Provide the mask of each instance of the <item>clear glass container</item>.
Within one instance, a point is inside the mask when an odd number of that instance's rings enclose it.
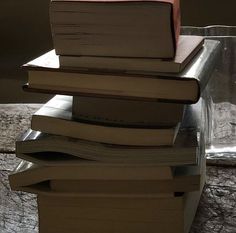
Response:
[[[201,35],[208,39],[217,40],[221,42],[221,52],[214,71],[203,97],[205,99],[206,109],[206,116],[208,125],[208,129],[205,134],[206,138],[206,150],[208,163],[216,163],[228,165],[236,165],[236,26],[217,26],[199,27],[182,27],[182,31],[181,34],[188,35]],[[205,93],[209,93],[209,95],[205,94]]]

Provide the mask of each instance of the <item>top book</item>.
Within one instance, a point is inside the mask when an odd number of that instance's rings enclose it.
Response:
[[[150,1],[134,0],[51,0],[50,9],[50,18],[52,31],[52,35],[55,49],[58,55],[108,56],[121,57],[133,57],[162,58],[173,59],[175,55],[180,29],[180,15],[179,0],[154,0]]]

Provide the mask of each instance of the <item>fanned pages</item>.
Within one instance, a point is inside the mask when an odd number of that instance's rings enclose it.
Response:
[[[109,56],[130,57],[173,58],[176,51],[176,45],[179,37],[180,25],[180,15],[179,0],[170,0],[138,1],[128,0],[116,1],[112,0],[100,1],[83,1],[78,0],[68,1],[62,1],[52,0],[50,6],[50,17],[53,41],[57,54],[70,55],[82,55]]]
[[[62,96],[58,95],[53,98],[32,116],[31,127],[33,130],[40,131],[46,133],[71,137],[78,138],[86,140],[112,144],[127,145],[152,146],[167,145],[173,145],[179,128],[179,123],[174,127],[149,128],[135,127],[118,127],[115,125],[110,125],[94,124],[86,122],[76,121],[72,118],[72,96]]]
[[[114,163],[102,163],[94,161],[85,161],[81,160],[79,163],[75,164],[57,166],[43,166],[39,165],[26,161],[22,161],[19,165],[15,172],[18,173],[14,177],[17,179],[18,174],[23,178],[18,180],[20,181],[22,186],[25,186],[43,182],[44,181],[55,179],[64,180],[83,180],[87,181],[112,180],[123,181],[128,180],[132,181],[143,180],[158,180],[173,179],[172,168],[168,166],[161,166],[150,164],[136,164]]]
[[[99,143],[83,140],[62,136],[47,134],[30,130],[22,138],[16,142],[16,156],[31,162],[43,165],[66,165],[81,163],[81,161],[95,161],[107,163],[147,164],[155,164],[161,166],[172,166],[192,164],[196,164],[199,158],[199,147],[203,146],[198,144],[197,137],[197,133],[194,129],[187,130],[181,129],[177,136],[174,146],[159,146],[155,147],[131,146],[120,146],[109,144]]]
[[[136,73],[98,72],[95,73],[86,69],[77,70],[77,69],[60,68],[58,58],[57,56],[53,56],[46,54],[23,66],[28,70],[29,76],[28,80],[29,84],[25,90],[48,93],[59,93],[73,95],[109,97],[129,99],[147,100],[150,101],[164,100],[170,102],[193,103],[198,101],[201,92],[207,83],[213,69],[219,53],[219,42],[212,40],[206,40],[203,49],[197,54],[183,71],[179,74],[167,73],[152,73],[146,72],[135,74]]]
[[[130,169],[129,165],[111,165],[97,164],[93,163],[89,164],[83,164],[71,166],[39,166],[26,161],[21,162],[13,174],[11,174],[9,178],[11,187],[15,190],[28,191],[36,193],[42,191],[60,192],[75,193],[92,196],[101,195],[110,196],[149,195],[147,194],[155,196],[155,194],[173,192],[186,192],[200,190],[200,181],[205,161],[203,157],[198,164],[200,165],[190,166],[184,166],[176,167],[173,176],[170,176],[170,167],[162,167],[158,168],[154,165],[144,166],[143,165],[133,166],[133,169]]]
[[[86,68],[89,70],[115,71],[120,72],[131,72],[135,73],[142,72],[160,72],[177,73],[181,72],[199,51],[202,47],[204,42],[203,37],[199,36],[180,36],[178,41],[176,54],[174,59],[169,60],[165,59],[160,59],[150,58],[152,59],[144,58],[136,58],[114,57],[88,56],[68,56],[60,55],[59,57],[60,67],[73,67]],[[51,56],[54,56],[55,51],[50,51]]]

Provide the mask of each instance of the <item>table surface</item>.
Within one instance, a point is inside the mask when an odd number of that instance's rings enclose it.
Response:
[[[12,105],[0,105],[0,117],[1,121],[0,146],[0,233],[38,233],[38,221],[36,197],[35,195],[22,192],[14,192],[10,190],[8,179],[9,174],[20,161],[15,155],[15,141],[30,125],[31,114],[36,111],[41,105],[30,104],[26,105],[18,104]],[[216,164],[215,166],[207,166],[207,180],[202,194],[197,213],[190,232],[193,233],[231,233],[236,232],[236,170],[234,165],[224,166],[220,164]]]

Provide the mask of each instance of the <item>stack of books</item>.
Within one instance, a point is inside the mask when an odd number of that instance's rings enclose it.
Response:
[[[219,50],[219,43],[196,36],[179,36],[180,20],[179,0],[133,1],[115,1],[51,0],[50,8],[52,32],[55,50],[49,52],[24,65],[29,74],[28,84],[23,87],[27,91],[58,94],[32,116],[31,128],[16,143],[16,155],[23,160],[9,178],[12,189],[38,194],[39,222],[40,233],[92,232],[141,233],[164,232],[169,233],[188,232],[194,217],[205,179],[204,134],[201,128],[203,101],[200,97],[213,70]]]

